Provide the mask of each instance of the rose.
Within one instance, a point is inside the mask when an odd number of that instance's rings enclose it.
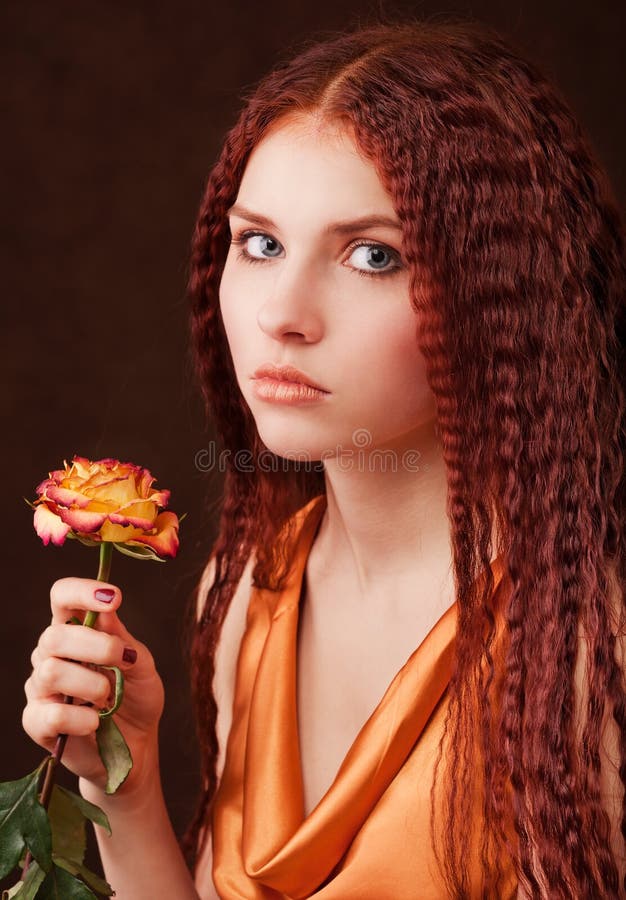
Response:
[[[170,494],[168,490],[154,490],[152,486],[155,479],[147,469],[110,458],[93,461],[75,455],[70,465],[64,460],[64,469],[54,470],[36,489],[38,497],[34,504],[34,528],[44,544],[62,545],[67,537],[77,538],[86,544],[95,545],[105,542],[113,543],[120,552],[144,558],[175,557],[178,550],[178,534],[179,520],[175,513],[162,511],[168,505]],[[137,548],[129,551],[128,546]]]

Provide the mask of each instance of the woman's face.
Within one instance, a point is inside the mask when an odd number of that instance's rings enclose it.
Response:
[[[409,274],[401,259],[401,230],[393,205],[373,165],[360,154],[348,133],[311,117],[283,120],[256,146],[248,161],[236,201],[229,214],[232,239],[220,287],[220,306],[238,383],[254,418],[263,443],[276,455],[318,460],[360,450],[413,448],[416,430],[435,417],[434,397],[426,382],[423,359],[416,345],[416,314],[409,300]],[[325,392],[306,391],[254,377],[258,367],[267,364],[296,367]]]

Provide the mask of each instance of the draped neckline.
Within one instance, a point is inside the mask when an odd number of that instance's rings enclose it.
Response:
[[[300,607],[306,563],[326,506],[326,496],[322,493],[297,512],[294,557],[282,591],[274,592],[260,589],[268,604],[271,620],[260,659],[251,696],[245,757],[242,849],[246,871],[251,878],[295,898],[308,896],[333,872],[349,848],[359,830],[408,757],[446,690],[452,671],[457,615],[457,600],[452,602],[389,683],[384,695],[351,744],[331,784],[316,806],[305,816],[297,700],[297,642]],[[494,592],[503,577],[503,564],[500,556],[491,562]]]

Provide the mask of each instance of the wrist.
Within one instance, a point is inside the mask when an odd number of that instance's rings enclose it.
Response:
[[[79,779],[79,792],[84,799],[97,806],[110,818],[119,814],[126,816],[144,816],[149,809],[154,809],[155,805],[164,803],[163,798],[158,768],[153,774],[152,778],[147,779],[145,785],[136,787],[126,792],[121,788],[113,794],[108,794],[96,785],[83,779]]]
[[[162,801],[162,794],[159,764],[158,741],[155,733],[154,739],[141,754],[136,751],[133,760],[133,766],[126,780],[114,794],[105,793],[104,785],[85,778],[79,778],[79,793],[88,801],[98,806],[106,812],[113,810],[126,813],[142,810],[153,805],[156,800]]]

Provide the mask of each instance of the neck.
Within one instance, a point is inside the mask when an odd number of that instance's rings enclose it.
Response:
[[[415,580],[416,572],[428,571],[439,576],[450,568],[449,520],[446,513],[447,483],[441,444],[435,429],[435,421],[431,421],[392,446],[377,449],[377,453],[356,448],[349,461],[332,458],[325,461],[327,507],[316,539],[318,558],[323,560],[326,571],[340,571],[353,582],[363,596],[374,595],[384,590],[387,595],[391,584],[399,587],[402,581]]]

